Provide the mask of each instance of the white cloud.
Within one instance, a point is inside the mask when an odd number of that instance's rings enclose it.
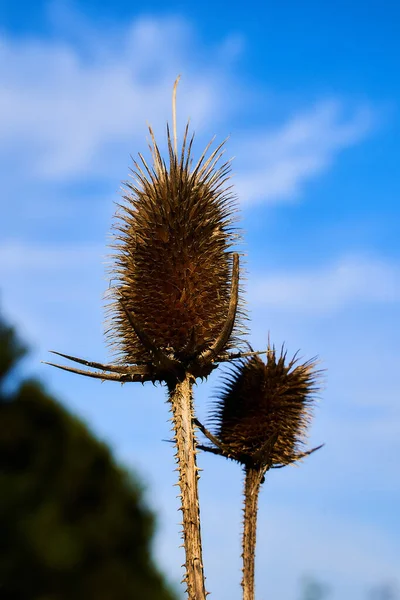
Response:
[[[236,186],[239,196],[244,204],[260,201],[273,202],[296,196],[301,190],[305,183],[328,169],[340,151],[363,140],[370,133],[376,118],[368,107],[358,107],[350,116],[346,116],[346,106],[341,102],[332,100],[318,103],[311,110],[296,115],[274,130],[264,130],[240,142],[239,169]]]
[[[84,176],[113,177],[121,159],[120,153],[143,147],[143,137],[146,132],[145,123],[149,120],[157,132],[163,131],[166,119],[170,118],[170,99],[172,83],[179,72],[184,75],[179,89],[178,112],[183,123],[189,115],[197,129],[217,129],[219,121],[230,119],[245,107],[247,113],[252,107],[243,99],[251,95],[235,79],[232,65],[245,46],[244,37],[234,34],[228,35],[211,48],[197,39],[195,30],[182,18],[141,17],[124,27],[97,28],[69,10],[56,5],[52,10],[51,19],[58,36],[50,40],[29,38],[22,41],[0,36],[0,156],[22,177],[48,181],[65,181]],[[326,170],[341,150],[362,140],[373,126],[374,116],[368,108],[358,107],[348,116],[346,103],[335,100],[319,102],[310,110],[296,114],[278,126],[261,126],[256,134],[249,132],[239,133],[229,146],[241,148],[235,166],[238,173],[235,182],[238,194],[244,204],[263,200],[269,202],[296,196],[306,182]],[[264,98],[252,95],[251,102],[260,103]]]
[[[277,273],[261,277],[253,277],[249,289],[251,304],[256,307],[264,307],[271,306],[281,310],[316,314],[323,314],[335,312],[355,303],[387,303],[397,301],[400,297],[400,271],[397,267],[376,258],[355,257],[349,256],[330,266],[314,269],[283,273]]]
[[[0,94],[0,153],[14,151],[16,158],[26,157],[23,172],[45,179],[61,179],[94,172],[104,174],[112,161],[112,151],[116,144],[126,143],[140,133],[141,140],[145,131],[145,123],[149,119],[156,130],[164,128],[166,119],[170,117],[170,101],[172,83],[179,72],[184,75],[179,94],[179,109],[183,121],[189,113],[195,123],[202,123],[220,111],[226,75],[221,67],[225,54],[231,60],[232,52],[240,52],[239,43],[229,37],[213,50],[217,61],[202,67],[195,57],[204,53],[197,50],[194,32],[184,20],[173,18],[141,18],[117,33],[100,31],[96,37],[87,27],[86,47],[69,42],[29,39],[22,41],[0,37],[0,76],[2,83]]]

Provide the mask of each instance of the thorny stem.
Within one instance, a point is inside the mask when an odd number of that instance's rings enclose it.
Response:
[[[198,490],[199,469],[196,464],[196,443],[194,431],[193,416],[194,418],[192,387],[195,380],[190,374],[186,374],[185,379],[169,384],[169,397],[172,407],[176,447],[176,457],[178,465],[181,503],[184,545],[186,558],[185,565],[185,579],[187,586],[188,600],[205,600],[206,596],[203,567]]]
[[[255,586],[254,582],[255,562],[256,534],[257,521],[258,499],[260,487],[266,470],[263,468],[246,467],[245,474],[244,499],[244,516],[242,546],[243,572],[242,582],[243,594],[243,600],[254,600],[255,596]]]

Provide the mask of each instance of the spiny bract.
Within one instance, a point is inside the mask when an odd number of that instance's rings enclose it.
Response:
[[[194,136],[189,139],[186,125],[180,156],[172,144],[168,126],[167,137],[169,153],[169,165],[163,160],[151,129],[153,164],[150,168],[140,153],[141,163],[134,161],[133,182],[126,182],[125,201],[117,215],[116,254],[113,275],[116,284],[112,291],[115,301],[110,307],[111,324],[108,334],[110,341],[125,364],[138,364],[152,360],[149,352],[139,340],[127,316],[127,311],[131,313],[156,346],[166,354],[183,362],[188,361],[208,348],[219,334],[227,317],[233,261],[231,247],[240,236],[232,226],[236,213],[235,199],[226,183],[229,178],[230,162],[217,166],[223,153],[222,144],[207,157],[211,142],[206,148],[196,165],[192,166],[191,150]],[[236,337],[231,335],[225,349],[235,346]]]
[[[282,351],[278,359],[274,348],[268,350],[266,364],[257,356],[241,362],[227,379],[215,409],[213,417],[216,428],[216,435],[228,456],[248,466],[271,467],[289,464],[302,457],[305,453],[301,452],[302,440],[310,420],[313,395],[317,391],[316,382],[319,373],[315,369],[315,360],[298,365],[295,357],[286,364],[286,352]]]

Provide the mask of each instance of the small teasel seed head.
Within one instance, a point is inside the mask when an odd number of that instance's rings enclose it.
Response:
[[[300,364],[295,356],[289,361],[283,347],[279,356],[274,348],[268,348],[266,363],[258,355],[240,362],[226,378],[213,413],[212,418],[215,428],[215,434],[230,457],[245,465],[260,468],[267,468],[289,464],[304,456],[302,449],[307,429],[310,423],[313,403],[318,388],[317,384],[321,371],[316,371],[316,361],[313,360]]]
[[[169,357],[185,362],[206,350],[219,335],[228,311],[233,259],[232,247],[241,237],[234,226],[237,216],[236,200],[229,185],[230,162],[222,162],[223,144],[210,152],[210,143],[194,166],[192,160],[193,136],[189,137],[187,124],[181,148],[177,148],[175,116],[174,110],[173,137],[167,127],[168,161],[163,158],[150,127],[152,164],[148,165],[143,155],[134,165],[131,180],[125,183],[123,199],[116,217],[115,254],[111,270],[113,286],[110,290],[112,302],[109,306],[109,318],[108,339],[121,360],[128,364],[152,361],[151,354],[140,341],[127,317],[126,310],[131,313],[157,348]],[[225,349],[237,346],[239,330],[237,322]],[[239,320],[243,312],[239,309]]]

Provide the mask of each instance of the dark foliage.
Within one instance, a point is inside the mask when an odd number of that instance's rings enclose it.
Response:
[[[83,424],[71,416],[34,380],[24,381],[10,394],[0,392],[0,596],[2,600],[172,600],[173,596],[154,566],[150,554],[150,544],[153,531],[153,517],[143,505],[141,489],[132,477],[116,466],[107,447],[95,440]],[[0,384],[15,365],[22,351],[13,331],[0,321]]]

